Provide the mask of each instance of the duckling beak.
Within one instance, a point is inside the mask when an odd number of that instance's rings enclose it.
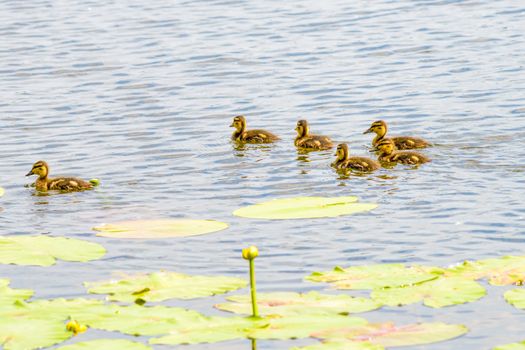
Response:
[[[234,123],[232,123],[231,125],[230,123],[230,127],[234,127]]]
[[[367,134],[372,132],[372,128],[371,127],[364,132],[363,133],[363,134]]]
[[[32,168],[31,171],[26,174],[25,176],[29,176],[34,175],[33,170]]]

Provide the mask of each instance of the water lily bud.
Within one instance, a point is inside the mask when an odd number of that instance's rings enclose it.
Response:
[[[87,329],[87,327],[88,326],[79,324],[76,320],[70,320],[66,325],[66,330],[67,330],[74,333],[74,335],[85,332]]]
[[[256,258],[258,255],[259,254],[258,249],[256,246],[251,246],[247,248],[244,248],[242,251],[242,257],[247,260],[251,260]]]

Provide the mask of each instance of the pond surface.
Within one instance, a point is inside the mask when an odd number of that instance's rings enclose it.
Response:
[[[327,286],[302,281],[309,273],[340,266],[396,262],[445,266],[472,259],[525,254],[525,195],[525,7],[521,1],[264,1],[22,1],[0,0],[0,116],[2,132],[0,184],[7,192],[0,200],[0,234],[47,234],[84,239],[101,243],[109,250],[105,259],[88,263],[61,263],[49,268],[1,265],[0,277],[11,278],[13,287],[35,289],[37,298],[78,297],[86,294],[81,282],[110,278],[115,272],[132,273],[164,269],[193,274],[247,275],[247,264],[240,256],[241,248],[255,243],[261,251],[256,263],[259,291],[289,291],[324,290]],[[422,136],[437,146],[423,151],[434,160],[416,170],[400,166],[367,176],[340,177],[329,167],[334,151],[298,154],[293,145],[295,122],[300,119],[309,119],[312,130],[349,143],[353,154],[367,154],[371,136],[362,134],[375,119],[387,119],[392,133]],[[454,341],[409,348],[415,350],[481,349],[525,339],[523,332],[524,313],[503,302],[503,288],[488,287],[488,295],[479,302],[436,310],[419,305],[382,309],[361,315],[372,321],[465,323],[471,331]],[[253,220],[231,216],[231,212],[241,206],[275,198],[312,195],[357,196],[364,202],[377,202],[380,206],[372,212],[333,219],[277,221]],[[120,240],[97,237],[90,227],[123,219],[208,218],[229,222],[231,228],[217,233],[183,239],[155,240]],[[101,186],[94,191],[61,195],[34,196],[34,190],[23,186],[34,180],[24,176],[39,158],[51,163],[51,174],[101,178]],[[250,126],[271,129],[283,139],[274,146],[234,148],[230,141],[232,116],[245,113]],[[210,307],[224,296],[187,302],[173,301],[167,304],[191,307],[210,314],[218,314]],[[179,348],[189,349],[251,349],[248,340]],[[282,342],[260,341],[258,349],[284,349],[312,340]],[[77,340],[100,337],[103,332],[88,332]]]

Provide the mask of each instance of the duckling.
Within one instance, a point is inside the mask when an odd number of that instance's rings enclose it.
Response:
[[[430,146],[430,143],[420,138],[404,136],[399,136],[397,137],[390,137],[393,141],[398,150],[402,150],[409,149],[424,148]],[[383,120],[379,120],[372,123],[370,128],[365,131],[364,135],[375,131],[376,135],[372,142],[372,146],[376,147],[379,142],[384,139],[387,132],[387,124]]]
[[[32,165],[32,169],[25,176],[35,175],[39,176],[35,182],[35,186],[38,191],[44,192],[48,190],[71,191],[79,191],[83,190],[92,189],[93,187],[92,183],[83,180],[78,178],[70,177],[62,177],[50,179],[48,178],[49,168],[48,164],[44,161],[38,161]]]
[[[246,130],[246,118],[241,115],[234,117],[233,121],[230,127],[234,127],[236,129],[232,135],[232,140],[241,142],[252,143],[270,143],[279,140],[279,137],[270,132],[263,130],[259,129],[251,130]]]
[[[403,164],[416,165],[422,164],[431,161],[431,159],[417,152],[413,151],[397,151],[394,142],[390,139],[384,139],[378,143],[376,147],[378,148],[379,152],[379,161],[386,162],[398,162]]]
[[[337,156],[336,161],[331,164],[337,169],[348,169],[365,172],[369,172],[374,171],[380,168],[380,164],[376,161],[366,157],[349,157],[349,149],[348,145],[343,143],[338,145],[335,155]]]
[[[297,136],[294,143],[296,147],[307,149],[318,150],[324,150],[332,148],[333,146],[331,139],[329,137],[320,135],[313,135],[309,133],[309,126],[307,120],[299,120],[295,129],[298,135]]]

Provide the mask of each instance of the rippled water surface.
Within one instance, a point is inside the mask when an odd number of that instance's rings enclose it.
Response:
[[[7,191],[0,201],[1,234],[49,234],[97,241],[109,249],[106,258],[89,263],[60,263],[49,268],[0,265],[0,276],[10,278],[14,287],[35,289],[37,297],[76,297],[86,294],[80,282],[107,278],[117,271],[132,272],[165,269],[183,272],[245,276],[247,263],[240,258],[240,248],[255,243],[262,253],[257,262],[259,290],[265,291],[325,289],[301,280],[308,273],[341,265],[400,262],[446,266],[463,260],[524,254],[525,126],[525,4],[520,1],[260,1],[30,1],[0,0],[0,115],[2,135],[0,183]],[[354,154],[367,154],[371,137],[362,133],[374,119],[387,119],[393,134],[414,134],[431,140],[436,146],[424,151],[434,161],[415,170],[400,166],[368,176],[342,178],[329,167],[334,151],[298,154],[293,145],[295,121],[308,118],[314,131],[349,143]],[[385,308],[362,315],[371,320],[400,322],[437,321],[466,323],[471,332],[452,341],[410,349],[490,349],[494,346],[523,339],[525,314],[502,301],[503,288],[488,287],[488,296],[479,302],[436,310],[417,305],[400,308]],[[333,219],[270,221],[241,219],[230,215],[237,207],[273,198],[306,195],[356,195],[363,201],[377,202],[380,207],[369,213]],[[90,227],[106,221],[163,218],[209,218],[229,222],[229,230],[185,239],[139,241],[96,238]],[[39,158],[49,161],[52,173],[101,178],[102,185],[94,191],[61,195],[35,196],[24,175]],[[250,126],[271,129],[283,139],[274,146],[237,149],[229,142],[231,118],[237,114],[246,114]],[[249,341],[233,341],[220,344],[182,347],[189,349],[250,349]],[[212,304],[223,297],[188,302],[171,302],[213,314]],[[312,342],[302,340],[285,342],[259,342],[259,349],[283,349]],[[87,332],[81,339],[97,338],[101,333]]]

